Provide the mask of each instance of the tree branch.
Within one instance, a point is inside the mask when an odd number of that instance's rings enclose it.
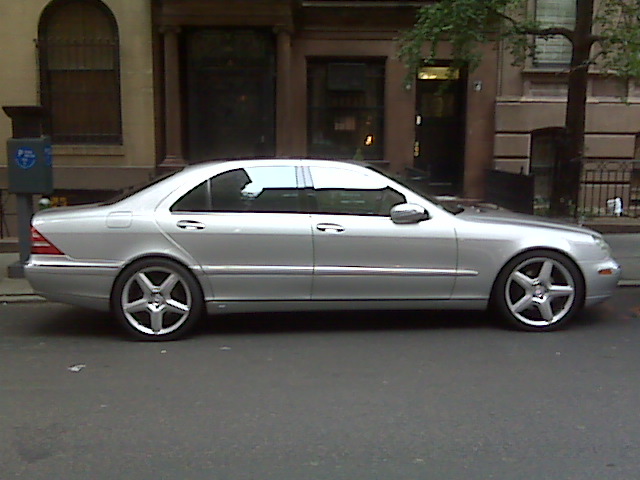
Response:
[[[573,42],[574,38],[574,31],[570,29],[563,27],[553,26],[555,27],[537,28],[524,28],[522,33],[539,36],[545,37],[559,35],[563,36],[572,42]]]

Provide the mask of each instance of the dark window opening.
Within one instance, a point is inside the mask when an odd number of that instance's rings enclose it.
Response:
[[[116,21],[109,9],[101,2],[94,0],[61,0],[52,3],[44,10],[40,20],[38,40],[41,82],[41,100],[49,114],[47,129],[54,143],[81,144],[122,144],[120,88],[119,45]]]
[[[384,93],[385,69],[383,60],[345,61],[310,59],[308,63],[308,109],[309,113],[308,126],[308,154],[312,157],[340,159],[375,160],[382,160],[384,152]]]

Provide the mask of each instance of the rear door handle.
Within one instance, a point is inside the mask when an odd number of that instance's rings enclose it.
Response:
[[[177,222],[177,227],[182,229],[189,230],[203,230],[206,226],[202,223],[197,221],[189,220],[181,220]]]
[[[316,228],[320,231],[332,233],[339,233],[344,231],[345,229],[341,225],[330,223],[321,223],[316,226]]]

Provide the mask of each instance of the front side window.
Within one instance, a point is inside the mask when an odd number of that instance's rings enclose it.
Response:
[[[569,66],[571,61],[572,49],[571,43],[564,36],[554,36],[547,39],[541,38],[536,38],[535,43],[536,49],[534,59],[535,66],[545,68],[563,68]],[[536,0],[535,9],[536,20],[540,22],[544,27],[549,27],[553,26],[574,29],[576,17],[576,0]]]
[[[119,44],[116,20],[110,10],[100,0],[54,0],[43,12],[39,23],[38,42],[41,84],[41,101],[49,113],[49,131],[55,143],[76,144],[120,144],[122,140],[119,71]]]
[[[311,208],[313,213],[327,214],[389,216],[392,206],[407,202],[404,196],[391,188],[379,178],[346,169],[319,167],[311,167],[311,175],[314,187],[311,198]]]
[[[230,170],[207,180],[192,190],[175,203],[171,208],[171,212],[266,212],[297,213],[301,211],[300,196],[297,180],[295,167],[253,167]]]

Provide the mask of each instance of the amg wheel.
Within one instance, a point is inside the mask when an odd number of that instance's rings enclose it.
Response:
[[[530,251],[517,256],[505,266],[497,278],[492,295],[492,302],[508,325],[522,330],[535,331],[553,330],[561,327],[572,318],[583,305],[585,291],[583,279],[577,267],[564,255],[550,251]]]
[[[136,338],[156,341],[173,340],[185,335],[197,322],[203,313],[203,296],[199,285],[191,273],[184,267],[168,259],[156,258],[142,260],[131,265],[125,269],[115,282],[112,297],[112,309],[125,329]]]

